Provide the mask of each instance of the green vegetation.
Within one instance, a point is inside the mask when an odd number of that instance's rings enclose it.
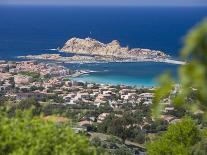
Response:
[[[4,94],[0,94],[0,107],[4,109],[0,114],[0,154],[32,154],[41,154],[45,155],[54,154],[101,154],[106,152],[115,155],[132,155],[141,150],[145,150],[145,145],[147,141],[147,153],[150,155],[180,155],[199,154],[197,155],[207,154],[207,97],[207,21],[200,25],[187,36],[184,49],[181,51],[182,58],[189,62],[185,65],[181,66],[179,70],[179,85],[175,85],[176,81],[172,79],[169,73],[161,76],[159,81],[161,86],[155,92],[154,104],[152,106],[143,104],[144,100],[138,103],[125,103],[112,108],[109,103],[97,107],[92,104],[86,104],[81,102],[75,105],[64,105],[63,97],[58,96],[58,91],[56,95],[47,96],[39,102],[33,98],[25,100],[19,102],[14,99],[5,97]],[[82,121],[87,121],[93,118],[96,120],[101,113],[110,113],[105,119],[100,122],[95,120],[93,123],[85,126],[91,138],[90,143],[85,136],[73,133],[69,126],[73,123],[73,127],[77,127],[77,122]],[[165,105],[161,103],[165,102],[166,98],[171,100],[176,110],[167,112],[163,112]],[[31,72],[23,72],[20,74],[32,77],[34,81],[43,80],[39,74]],[[44,88],[32,86],[29,91],[41,90]],[[141,89],[136,91],[137,94],[144,92],[149,92],[149,90]],[[173,116],[175,121],[168,121],[166,116]],[[121,96],[113,96],[118,100]],[[52,87],[48,92],[54,92]],[[151,117],[151,107],[154,119]],[[162,113],[163,119],[158,119]],[[25,88],[22,92],[28,92]],[[183,118],[178,121],[176,118]],[[121,86],[117,86],[118,91]],[[24,112],[30,110],[30,113]],[[96,133],[97,137],[93,136]],[[87,86],[83,84],[84,88]]]
[[[190,147],[191,147],[195,144],[201,139],[200,134],[200,132],[197,127],[195,123],[189,118],[184,118],[181,122],[174,124],[170,125],[166,133],[163,134],[156,140],[150,144],[148,146],[148,154],[152,155],[169,154],[180,154],[185,155],[190,154]]]
[[[202,110],[207,113],[206,107],[207,109],[207,97],[206,99],[207,93],[207,55],[207,22],[206,20],[201,24],[199,25],[187,35],[184,48],[181,53],[182,59],[186,60],[187,64],[180,67],[178,71],[179,79],[179,91],[175,94],[171,96],[171,93],[174,88],[175,81],[170,77],[170,74],[165,74],[161,76],[160,80],[160,88],[156,91],[156,95],[154,101],[154,106],[153,113],[154,115],[158,114],[163,107],[161,105],[162,100],[169,96],[170,96],[175,106],[180,107],[185,107],[185,109],[194,112],[198,110]]]
[[[164,107],[161,103],[162,103],[164,99],[169,97],[176,108],[179,108],[186,112],[185,114],[192,117],[182,119],[182,121],[175,124],[170,125],[166,132],[157,137],[157,139],[148,144],[147,151],[149,155],[169,155],[167,154],[176,155],[178,154],[183,155],[190,155],[188,154],[202,155],[207,154],[207,129],[206,124],[207,104],[207,22],[206,20],[201,24],[199,25],[187,35],[184,48],[181,53],[182,58],[188,61],[186,65],[181,66],[178,71],[179,75],[179,86],[175,89],[175,81],[171,78],[170,74],[166,74],[160,77],[160,83],[161,87],[156,91],[156,95],[154,101],[152,113],[157,118],[159,117],[161,112]],[[177,93],[172,93],[174,89]]]
[[[40,80],[40,74],[35,72],[21,72],[20,74],[25,76],[29,76],[32,77],[33,81],[37,81]]]
[[[98,132],[100,132],[108,134],[114,135],[121,138],[123,141],[124,143],[126,139],[142,144],[145,142],[145,134],[143,130],[141,130],[139,126],[133,126],[134,123],[135,125],[136,118],[133,118],[131,114],[130,116],[128,113],[128,116],[118,117],[116,115],[112,114],[108,116],[102,123],[98,124]]]
[[[40,91],[44,90],[44,87],[31,86],[30,88],[30,92],[31,91],[41,90]]]
[[[21,75],[30,76],[34,78],[39,78],[40,76],[40,74],[35,72],[22,72],[20,73]]]
[[[91,142],[97,149],[98,150],[102,150],[102,152],[106,151],[110,154],[117,155],[134,155],[136,151],[136,148],[135,150],[131,149],[128,147],[127,146],[127,145],[123,143],[121,139],[111,135],[108,135],[100,133],[92,133],[92,137]]]
[[[0,118],[0,150],[1,154],[26,155],[30,154],[31,155],[35,155],[39,154],[43,155],[56,154],[54,155],[65,154],[74,154],[88,155],[95,154],[95,149],[90,146],[88,140],[84,137],[80,135],[74,133],[67,125],[63,124],[59,125],[52,122],[42,120],[40,117],[32,117],[32,115],[27,112],[23,112],[19,113],[14,117],[9,118],[6,114],[1,113]]]
[[[115,155],[132,155],[135,153],[128,148],[126,147],[121,147],[121,148],[114,150],[113,153]]]
[[[100,145],[95,139],[95,142],[92,141],[92,145],[96,147],[97,154],[102,154],[100,153],[107,152],[112,154],[116,154],[120,152],[135,152],[140,146],[135,142],[141,143],[145,143],[145,133],[141,130],[139,126],[133,126],[131,125],[135,124],[139,122],[142,123],[142,117],[149,117],[150,112],[149,108],[143,105],[132,107],[129,110],[128,107],[121,107],[121,109],[115,111],[107,104],[98,108],[94,106],[85,104],[73,105],[54,104],[49,102],[41,102],[37,101],[33,98],[28,99],[18,102],[7,100],[2,98],[2,106],[4,109],[6,104],[7,113],[10,118],[14,118],[19,111],[31,110],[31,115],[34,117],[40,117],[47,118],[51,116],[57,116],[57,118],[64,118],[69,120],[67,124],[71,127],[77,127],[77,122],[81,120],[84,117],[90,117],[92,116],[96,118],[102,113],[106,112],[108,113],[112,113],[112,119],[108,119],[108,118],[101,123],[95,123],[86,127],[88,132],[89,131],[93,132],[97,132],[97,126],[100,132],[107,134],[110,134],[108,140],[102,140]],[[132,141],[139,146],[132,144],[128,144],[133,146],[133,148],[129,148],[126,143]],[[108,131],[100,129],[104,126],[108,127]],[[121,137],[116,139],[117,140],[112,139],[113,135]],[[130,112],[134,109],[134,113]],[[117,125],[113,125],[114,121]],[[54,96],[50,97],[54,99]],[[127,126],[131,126],[129,129]],[[125,137],[124,133],[126,134],[126,138]],[[126,142],[124,139],[127,139]]]

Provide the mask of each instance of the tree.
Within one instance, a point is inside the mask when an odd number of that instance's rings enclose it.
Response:
[[[194,145],[191,149],[191,154],[196,155],[202,155],[206,154],[207,150],[207,129],[204,129],[201,134],[201,141],[200,141]]]
[[[147,146],[147,151],[149,155],[161,155],[159,154],[165,155],[170,154],[174,155],[179,154],[186,155],[190,154],[190,148],[200,140],[201,136],[200,137],[200,132],[193,120],[189,118],[184,118],[182,121],[175,124],[170,125],[166,133],[165,133],[159,137],[158,138],[158,139],[151,143]]]
[[[34,98],[31,98],[27,99],[21,100],[17,106],[17,108],[22,110],[29,109],[33,106],[36,107],[40,107],[40,105]]]
[[[181,90],[174,100],[174,103],[180,105],[185,104],[186,102],[185,98],[189,99],[187,101],[192,103],[193,106],[195,110],[199,109],[203,110],[207,112],[207,97],[206,99],[207,93],[207,40],[207,20],[205,20],[205,21],[197,26],[196,29],[192,30],[187,36],[185,41],[185,45],[181,53],[182,59],[186,59],[191,61],[187,64],[182,66],[179,70],[179,78],[181,82]]]
[[[201,111],[207,112],[207,74],[207,36],[207,20],[205,20],[188,34],[186,38],[184,47],[181,52],[181,57],[188,63],[181,66],[178,71],[179,91],[175,95],[171,95],[173,89],[175,89],[175,81],[171,78],[170,74],[166,74],[162,75],[159,81],[160,87],[155,93],[153,112],[154,116],[157,116],[163,107],[160,103],[164,99],[170,96],[172,101],[175,106],[184,106],[186,110],[192,111],[194,112],[198,110],[203,110]]]
[[[40,118],[33,118],[32,115],[27,112],[22,113],[18,113],[15,117],[9,118],[1,112],[0,119],[0,139],[1,137],[0,146],[0,152],[5,155],[9,154],[20,155],[28,155],[26,154],[35,155],[39,154],[44,155],[48,155],[52,154],[56,155],[63,154],[72,154],[77,155],[81,154],[84,155],[88,155],[95,154],[95,150],[89,144],[88,140],[84,137],[74,133],[68,126],[63,124],[61,125],[54,124],[53,122],[44,121]]]
[[[113,154],[116,155],[132,155],[135,153],[128,148],[124,146],[120,147],[120,148],[113,151]]]
[[[207,47],[207,20],[199,25],[186,36],[185,45],[181,53],[182,58],[187,62],[186,64],[181,66],[178,71],[179,75],[178,78],[179,86],[177,91],[175,85],[175,81],[171,78],[170,74],[165,74],[161,76],[160,81],[160,88],[156,89],[153,105],[152,112],[155,117],[159,117],[161,112],[164,107],[161,103],[164,99],[170,97],[174,106],[177,107],[181,107],[182,111],[186,111],[188,115],[194,112],[200,111],[204,112],[204,120],[206,120],[207,108]],[[193,120],[188,118],[189,119],[184,119],[179,123],[170,125],[166,133],[158,137],[158,139],[148,145],[147,149],[148,155],[170,154],[174,155],[180,154],[184,155],[191,154],[207,154],[207,136],[203,133],[201,137],[202,130],[206,130],[205,124],[196,125]],[[172,90],[176,90],[176,93],[172,95]]]
[[[64,103],[64,100],[62,96],[54,95],[53,98],[54,102],[57,103]]]

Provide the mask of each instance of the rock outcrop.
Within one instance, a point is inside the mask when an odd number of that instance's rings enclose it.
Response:
[[[147,49],[142,49],[138,48],[130,49],[127,47],[121,47],[119,41],[115,40],[110,43],[106,44],[100,42],[94,39],[89,38],[83,39],[75,38],[71,38],[71,39],[67,41],[62,49],[60,49],[61,51],[66,52],[80,54],[93,55],[106,56],[119,58],[124,59],[134,59],[142,57],[143,58],[164,58],[168,57],[166,54],[160,51],[151,50]]]

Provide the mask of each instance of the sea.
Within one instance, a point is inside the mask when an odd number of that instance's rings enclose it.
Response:
[[[56,48],[63,46],[66,41],[72,37],[84,38],[88,37],[96,39],[104,43],[108,43],[114,40],[119,40],[122,46],[127,46],[131,48],[144,48],[162,51],[170,55],[175,59],[179,59],[179,54],[183,44],[185,36],[190,30],[207,16],[207,7],[102,7],[98,7],[46,6],[28,6],[2,5],[0,8],[0,59],[13,60],[18,61],[17,56],[41,54],[46,53],[59,53]],[[85,64],[65,64],[66,67],[73,69],[85,69],[95,71],[79,77],[73,80],[105,84],[120,84],[144,87],[149,87],[157,85],[158,76],[167,71],[170,71],[175,79],[177,78],[177,71],[179,65],[163,63],[141,62],[136,63],[107,63]],[[61,55],[67,55],[63,53]]]

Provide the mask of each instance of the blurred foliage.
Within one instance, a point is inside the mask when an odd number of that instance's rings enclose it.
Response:
[[[160,87],[155,91],[155,95],[153,99],[152,112],[153,116],[157,118],[160,116],[161,110],[162,109],[164,108],[163,104],[159,103],[161,102],[165,99],[168,98],[171,93],[171,92],[173,88],[174,83],[172,79],[171,80],[171,76],[170,73],[166,73],[161,76],[160,77],[158,81]]]
[[[52,154],[57,155],[61,154],[62,155],[70,154],[77,155],[81,154],[82,155],[88,155],[95,154],[95,149],[90,146],[88,140],[84,137],[80,135],[74,133],[67,125],[63,124],[56,124],[52,122],[43,120],[39,117],[33,117],[30,111],[24,112],[20,112],[14,117],[7,117],[7,114],[1,111],[0,118],[0,153],[5,155],[9,154],[16,155],[38,155],[36,154],[43,155],[48,155]]]
[[[191,153],[191,149],[189,149],[201,139],[201,134],[195,123],[194,123],[192,119],[188,118],[183,118],[180,123],[170,125],[168,128],[167,132],[162,135],[156,140],[148,145],[147,148],[147,153],[150,155],[169,155],[167,154],[174,155],[187,155]]]
[[[191,154],[196,155],[203,155],[207,154],[206,151],[207,153],[207,129],[204,129],[201,133],[201,140],[192,147],[191,148]]]
[[[207,19],[190,31],[190,32],[186,37],[184,47],[181,52],[181,58],[187,63],[178,68],[178,81],[179,85],[175,85],[176,81],[172,79],[169,73],[162,75],[159,80],[160,88],[156,91],[152,111],[154,117],[158,117],[164,107],[162,103],[164,99],[169,98],[173,104],[177,107],[182,107],[184,106],[186,110],[193,112],[200,110],[207,112]]]
[[[190,61],[187,65],[183,65],[179,70],[179,74],[181,86],[181,91],[180,95],[176,98],[178,105],[180,101],[180,103],[183,104],[185,103],[184,98],[188,98],[191,97],[191,104],[192,102],[194,108],[193,109],[191,110],[198,110],[196,108],[206,111],[207,105],[207,20],[206,20],[201,24],[199,25],[193,30],[191,32],[186,38],[185,43],[185,45],[181,53],[182,58]]]
[[[115,155],[134,155],[134,152],[128,148],[126,147],[121,147],[121,148],[114,150],[112,154]]]
[[[172,103],[175,108],[182,108],[186,115],[192,116],[192,118],[184,118],[179,122],[175,124],[170,125],[166,132],[160,136],[158,136],[156,140],[148,144],[147,151],[149,155],[169,155],[167,154],[176,155],[186,155],[190,154],[197,155],[202,155],[207,154],[207,130],[206,126],[207,114],[207,19],[190,31],[190,32],[186,37],[184,47],[181,52],[181,58],[187,63],[178,68],[178,81],[172,79],[169,73],[162,75],[160,79],[160,86],[155,93],[155,97],[153,102],[152,113],[155,118],[159,118],[163,111],[165,107],[163,103],[168,102]],[[177,82],[180,84],[175,84]]]

